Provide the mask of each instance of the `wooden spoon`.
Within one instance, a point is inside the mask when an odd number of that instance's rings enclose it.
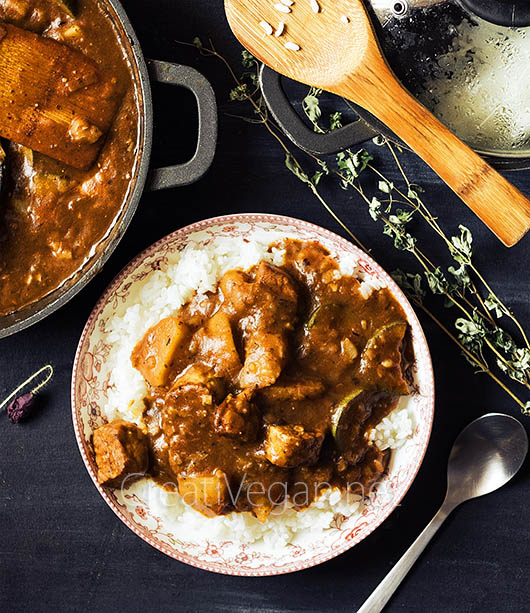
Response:
[[[94,62],[81,53],[54,40],[43,37],[8,24],[0,24],[0,136],[78,168],[87,168],[93,164],[104,141],[104,136],[113,121],[120,98],[115,80],[104,77]]]
[[[278,72],[295,80],[330,91],[362,106],[382,121],[420,156],[508,247],[517,243],[530,228],[530,201],[443,125],[402,86],[385,61],[367,12],[360,0],[296,0],[289,6],[279,0],[224,0],[229,23],[238,40],[257,58]],[[269,33],[282,22],[286,24],[280,37]]]
[[[2,144],[0,141],[0,193],[2,192],[3,180],[4,168],[4,164],[6,156],[5,152],[2,146]]]

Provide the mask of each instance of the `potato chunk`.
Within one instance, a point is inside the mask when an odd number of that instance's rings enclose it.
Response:
[[[149,329],[135,347],[131,355],[132,366],[137,369],[151,386],[162,386],[168,382],[171,367],[177,351],[188,337],[189,327],[176,317],[168,317],[163,319]]]
[[[250,441],[255,440],[260,424],[260,417],[257,407],[251,402],[252,394],[251,390],[246,390],[236,395],[229,394],[223,402],[217,409],[214,422],[216,432],[223,435],[245,441]]]
[[[306,431],[302,425],[270,425],[268,428],[265,443],[265,454],[269,462],[278,466],[289,468],[304,465],[316,464],[324,438],[324,435],[318,432]]]
[[[123,420],[116,420],[108,424],[102,426],[93,432],[92,439],[98,471],[98,481],[103,485],[115,487],[121,487],[127,477],[137,478],[145,474],[148,467],[148,447],[146,435],[134,424]]]
[[[227,480],[225,473],[217,468],[213,474],[178,477],[178,490],[185,503],[189,505],[207,517],[211,517],[222,514],[223,510],[229,505],[229,492]]]
[[[195,343],[198,347],[198,354],[202,360],[211,365],[216,376],[233,376],[241,369],[241,361],[235,345],[230,321],[225,311],[219,310],[209,319],[204,327],[198,331],[194,338]]]

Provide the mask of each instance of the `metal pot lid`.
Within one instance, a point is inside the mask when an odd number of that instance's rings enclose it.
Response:
[[[526,0],[511,1],[501,0],[369,0],[380,42],[391,67],[409,90],[443,122],[471,147],[485,155],[520,158],[530,156],[530,2]]]

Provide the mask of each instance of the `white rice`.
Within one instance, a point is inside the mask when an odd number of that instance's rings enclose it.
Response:
[[[318,0],[310,0],[310,4],[312,9],[314,13],[319,13],[321,9],[319,3],[316,1]]]
[[[300,46],[297,44],[293,42],[289,41],[290,42],[286,42],[284,46],[289,50],[294,51],[298,51],[300,50]]]
[[[260,21],[259,25],[261,26],[268,35],[272,35],[273,31],[273,29],[271,25],[268,22],[264,21]]]
[[[286,14],[291,13],[291,9],[287,6],[283,4],[279,3],[278,3],[274,5],[277,10],[281,12]]]
[[[132,349],[148,328],[189,301],[196,292],[200,294],[215,290],[219,280],[226,271],[235,268],[248,269],[263,259],[280,266],[284,258],[284,251],[275,247],[269,252],[269,245],[288,235],[279,231],[276,236],[258,229],[245,238],[214,237],[206,249],[200,249],[190,242],[182,252],[169,254],[167,263],[161,266],[162,270],[154,270],[144,279],[134,284],[132,292],[125,303],[119,304],[114,315],[107,323],[104,332],[108,342],[113,344],[108,356],[110,375],[109,386],[102,409],[104,415],[110,420],[121,418],[141,424],[146,385],[140,373],[131,366],[130,356]],[[128,487],[128,493],[135,493],[161,516],[169,516],[179,527],[174,536],[195,534],[198,538],[212,540],[236,540],[257,545],[278,546],[296,542],[297,535],[309,531],[319,533],[329,528],[337,513],[347,516],[362,512],[366,503],[351,495],[341,494],[338,490],[326,492],[306,510],[301,512],[285,507],[280,509],[263,524],[249,513],[238,513],[212,518],[206,518],[185,504],[178,494],[169,493],[148,480],[142,480]],[[406,399],[375,428],[370,437],[383,449],[398,450],[411,436],[415,427],[412,411],[408,409]],[[341,275],[355,275],[361,282],[361,291],[365,297],[381,286],[359,268],[355,254],[346,254],[339,261]]]

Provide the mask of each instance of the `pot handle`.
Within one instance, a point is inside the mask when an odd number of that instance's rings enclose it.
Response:
[[[279,126],[292,141],[303,150],[319,155],[332,154],[357,145],[380,134],[369,125],[360,118],[345,126],[332,132],[325,134],[316,133],[304,123],[292,106],[282,87],[280,74],[263,65],[260,72],[260,84],[265,101]]]
[[[150,176],[149,189],[157,190],[180,186],[189,185],[202,177],[210,167],[214,157],[217,140],[217,106],[214,92],[211,85],[203,75],[193,68],[169,62],[148,59],[147,64],[150,77],[155,82],[163,83],[185,87],[193,93],[196,99],[198,108],[198,138],[196,150],[193,156],[189,161],[182,164],[153,169]]]

